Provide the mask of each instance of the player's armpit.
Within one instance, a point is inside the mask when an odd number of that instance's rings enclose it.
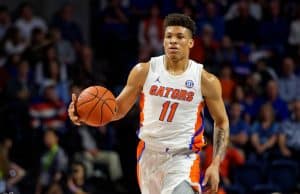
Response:
[[[132,69],[128,77],[127,83],[120,94],[116,99],[117,105],[117,111],[115,116],[113,120],[118,120],[124,117],[132,107],[141,93],[144,84],[149,70],[149,63],[139,63]]]
[[[229,123],[224,104],[222,97],[222,92],[221,85],[217,77],[205,71],[203,71],[201,78],[201,90],[203,95],[205,99],[205,102],[212,117],[214,121],[214,141],[213,145],[214,149],[214,160],[219,164],[224,156],[228,142],[229,130]]]

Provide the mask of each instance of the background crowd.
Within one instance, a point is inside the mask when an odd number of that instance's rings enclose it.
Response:
[[[187,14],[196,21],[197,29],[194,46],[190,58],[204,65],[206,69],[219,77],[223,89],[222,93],[230,120],[230,144],[224,160],[221,165],[221,188],[219,193],[240,194],[281,192],[290,194],[299,192],[300,176],[300,2],[296,0],[168,0],[161,1],[151,0],[90,0],[91,11],[89,40],[85,39],[81,28],[73,17],[77,7],[70,2],[63,5],[53,15],[51,19],[46,19],[35,14],[34,4],[23,2],[15,10],[0,4],[0,158],[0,193],[7,191],[16,194],[88,194],[139,193],[135,172],[135,148],[137,141],[135,131],[139,128],[138,107],[137,103],[124,119],[99,128],[73,125],[68,119],[67,109],[71,93],[79,94],[82,89],[91,85],[101,85],[107,87],[117,96],[125,83],[129,71],[137,62],[149,60],[151,56],[163,54],[163,17],[174,12]],[[203,173],[211,160],[213,125],[207,111],[205,111],[207,145],[201,153]]]

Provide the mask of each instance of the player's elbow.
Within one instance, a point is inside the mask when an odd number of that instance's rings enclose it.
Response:
[[[117,112],[113,118],[113,121],[119,120],[125,117],[125,114],[124,114]]]
[[[124,111],[121,107],[121,105],[120,107],[117,103],[117,105],[114,117],[113,116],[113,121],[119,120],[125,117],[126,113],[126,111]]]
[[[220,118],[216,120],[215,119],[215,123],[216,127],[226,130],[229,130],[229,121],[227,117],[223,117],[225,118]]]

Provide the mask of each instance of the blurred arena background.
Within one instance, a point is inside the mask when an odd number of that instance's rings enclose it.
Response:
[[[0,189],[0,193],[11,192],[15,194],[92,194],[139,193],[135,172],[135,148],[137,141],[135,131],[139,128],[138,103],[124,119],[101,128],[79,127],[72,125],[67,116],[67,109],[71,93],[78,93],[84,88],[91,85],[101,85],[107,87],[117,95],[124,85],[130,70],[136,63],[147,60],[151,57],[162,53],[163,17],[169,13],[175,12],[187,14],[195,20],[198,28],[195,38],[195,46],[191,52],[191,58],[204,64],[205,68],[219,77],[223,90],[223,97],[230,117],[231,142],[221,167],[221,188],[219,193],[235,194],[299,193],[300,168],[300,2],[296,0],[168,0],[161,1],[151,0],[34,0],[23,2],[16,0],[0,0]],[[210,117],[206,114],[206,135],[208,144],[201,154],[204,171],[211,159],[211,143],[212,125]]]

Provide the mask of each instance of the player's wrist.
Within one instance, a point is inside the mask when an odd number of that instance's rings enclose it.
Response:
[[[215,166],[219,168],[221,161],[221,156],[218,155],[214,157],[212,161],[211,165]]]

